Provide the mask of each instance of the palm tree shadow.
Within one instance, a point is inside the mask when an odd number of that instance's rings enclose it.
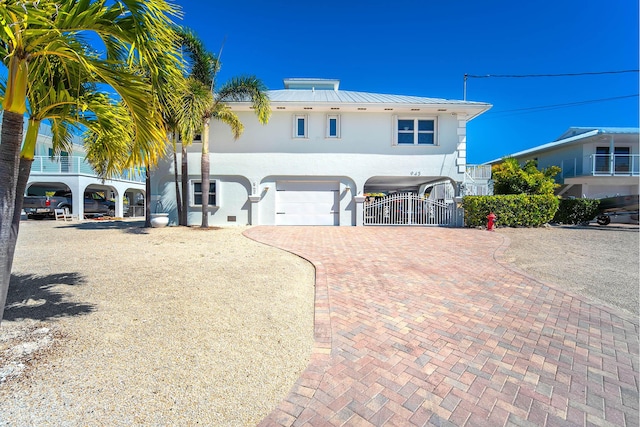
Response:
[[[10,321],[26,319],[41,320],[46,320],[63,317],[88,314],[96,310],[94,305],[78,303],[66,300],[66,294],[55,289],[55,285],[64,285],[79,286],[85,284],[83,277],[77,273],[61,273],[42,276],[28,274],[22,275],[11,275],[6,304],[3,319]]]

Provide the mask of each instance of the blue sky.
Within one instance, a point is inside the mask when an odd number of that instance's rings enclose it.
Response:
[[[247,0],[231,2],[196,0],[178,0],[184,11],[182,24],[193,29],[212,52],[218,52],[223,42],[221,82],[235,75],[256,74],[271,89],[281,89],[283,77],[316,77],[341,79],[340,89],[454,99],[463,99],[463,75],[507,74],[512,75],[582,73],[638,69],[638,2],[634,0],[613,0],[606,2],[568,0],[531,2],[503,1],[470,1],[438,2],[418,0],[264,1]],[[467,85],[467,100],[492,103],[494,108],[468,125],[468,163],[480,163],[554,140],[570,126],[621,127],[638,127],[638,73],[589,76],[534,78],[469,78]],[[514,110],[582,102],[578,105],[519,111]],[[581,102],[636,95],[610,101]]]

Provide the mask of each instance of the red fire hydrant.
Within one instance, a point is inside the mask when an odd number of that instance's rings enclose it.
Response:
[[[487,231],[494,231],[494,225],[496,221],[497,217],[492,211],[487,217]]]

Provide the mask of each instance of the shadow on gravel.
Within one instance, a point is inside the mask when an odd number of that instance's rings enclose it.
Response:
[[[124,233],[139,234],[148,234],[148,229],[144,227],[144,220],[138,221],[123,221],[101,220],[86,221],[62,225],[58,228],[75,228],[81,230],[120,230]]]
[[[65,301],[65,294],[53,289],[58,284],[74,286],[84,285],[85,281],[82,276],[76,273],[63,273],[44,276],[28,275],[11,275],[10,284],[3,319],[10,321],[23,319],[46,320],[54,318],[87,314],[94,311],[95,307],[91,305]]]

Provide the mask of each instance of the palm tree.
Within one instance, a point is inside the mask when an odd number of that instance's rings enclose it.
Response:
[[[270,104],[264,83],[255,76],[244,76],[242,77],[235,77],[221,86],[219,91],[214,93],[214,101],[210,109],[205,112],[202,139],[201,179],[202,185],[202,228],[208,228],[208,212],[210,177],[209,173],[210,169],[209,147],[210,125],[211,119],[218,120],[230,126],[235,139],[239,138],[245,128],[237,115],[232,111],[227,102],[236,101],[245,101],[250,100],[260,123],[267,124],[271,114]]]
[[[33,79],[36,74],[47,76],[47,70],[64,70],[71,74],[77,71],[80,80],[109,86],[121,99],[119,104],[126,113],[132,139],[127,148],[117,151],[121,156],[93,151],[106,176],[147,160],[155,163],[162,151],[163,124],[153,107],[162,96],[162,80],[179,73],[179,54],[174,48],[175,35],[170,17],[178,13],[177,7],[164,0],[129,0],[125,2],[54,0],[27,2],[16,0],[3,0],[0,9],[0,57],[9,70],[3,98],[2,132],[0,142],[0,319],[5,305],[18,227],[12,225],[17,202],[22,196],[17,190],[23,122],[29,94],[44,94],[48,91],[58,92],[60,88],[53,86],[49,78]],[[93,146],[106,148],[115,141],[116,131],[95,133],[97,128],[87,127]],[[87,43],[86,33],[95,33],[106,49],[106,55],[98,56]],[[65,128],[61,119],[56,119],[54,126],[62,137]],[[22,156],[28,158],[27,148]],[[34,121],[33,132],[38,133]]]
[[[260,123],[264,124],[268,122],[271,112],[270,105],[265,86],[262,81],[254,76],[235,77],[224,84],[216,91],[216,77],[220,67],[219,57],[212,54],[206,50],[202,42],[192,33],[184,34],[185,46],[191,59],[192,67],[191,75],[195,81],[194,86],[198,86],[196,82],[200,83],[201,88],[208,88],[213,94],[212,102],[208,104],[200,102],[194,110],[201,117],[202,129],[201,184],[202,194],[202,217],[201,228],[208,228],[208,214],[210,178],[210,163],[209,152],[210,124],[212,119],[220,121],[230,126],[233,136],[237,139],[242,134],[244,127],[238,116],[231,109],[227,103],[233,101],[251,101]],[[183,194],[186,187],[187,171],[183,169]],[[183,159],[187,157],[183,144]]]
[[[180,221],[180,225],[188,225],[188,215],[187,208],[189,200],[188,167],[188,157],[187,148],[192,142],[196,134],[202,134],[203,116],[213,102],[212,88],[213,84],[213,77],[219,69],[219,64],[216,57],[206,50],[201,40],[189,28],[180,28],[178,31],[181,49],[185,54],[185,74],[188,79],[185,91],[180,95],[181,99],[177,113],[179,117],[181,140],[181,203],[184,208]]]

